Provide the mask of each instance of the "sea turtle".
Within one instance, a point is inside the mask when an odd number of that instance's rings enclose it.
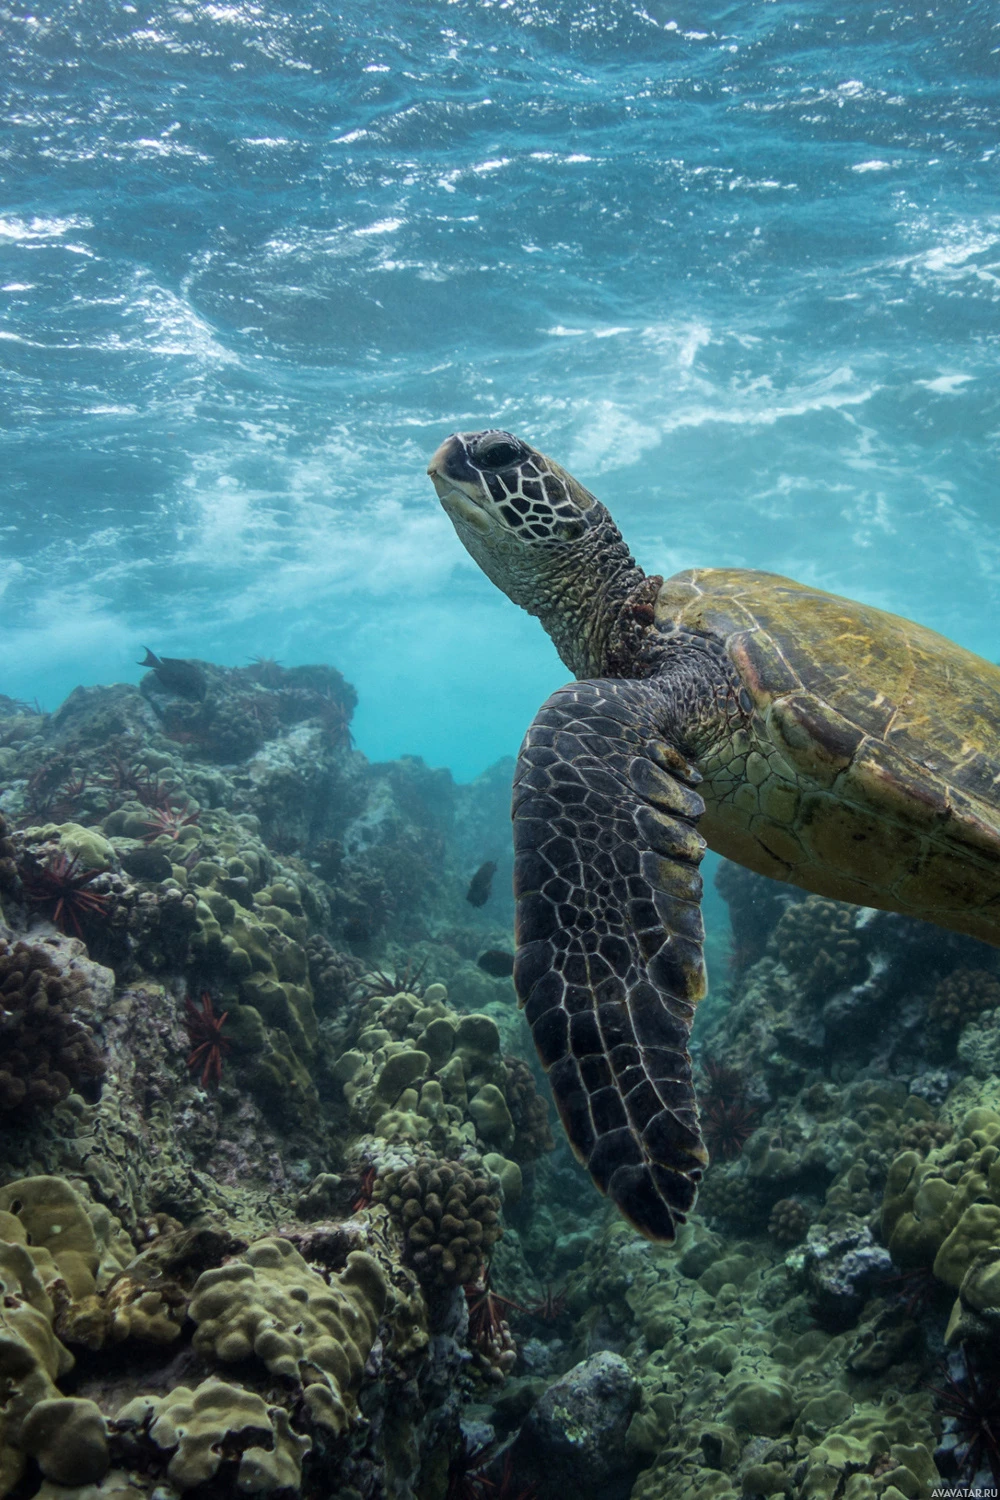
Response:
[[[513,791],[517,933],[515,983],[573,1149],[627,1219],[648,1238],[670,1241],[694,1202],[707,1157],[701,1136],[687,1045],[695,1005],[705,991],[699,865],[705,846],[759,872],[834,898],[905,913],[1000,945],[1000,669],[923,627],[767,572],[694,568],[665,580],[642,573],[605,507],[559,466],[509,432],[490,430],[452,435],[428,466],[435,488],[465,547],[502,591],[541,621],[575,678],[542,705],[521,747]]]

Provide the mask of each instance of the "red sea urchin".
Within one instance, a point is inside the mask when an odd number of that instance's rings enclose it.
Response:
[[[931,1387],[938,1410],[945,1417],[945,1437],[934,1458],[947,1454],[956,1467],[963,1486],[973,1484],[988,1470],[995,1485],[1000,1486],[1000,1368],[993,1353],[983,1352],[978,1360],[971,1359],[966,1345],[960,1350],[964,1369],[948,1368],[946,1388]]]
[[[211,1080],[217,1083],[221,1081],[223,1058],[231,1046],[230,1040],[223,1035],[222,1028],[228,1016],[228,1011],[216,1018],[210,993],[206,990],[201,993],[201,1009],[197,1007],[189,997],[185,998],[186,1024],[193,1049],[187,1059],[187,1067],[195,1072],[201,1066],[201,1085],[206,1088]]]
[[[95,869],[80,869],[78,856],[70,857],[60,850],[44,864],[36,864],[21,871],[23,889],[29,903],[49,908],[45,913],[65,934],[72,928],[78,938],[83,938],[83,925],[87,919],[106,918],[108,897],[89,889],[90,884],[103,872]]]
[[[731,1161],[736,1159],[759,1123],[760,1108],[750,1098],[738,1069],[707,1057],[703,1063],[704,1081],[698,1092],[699,1111],[704,1139],[713,1160]]]

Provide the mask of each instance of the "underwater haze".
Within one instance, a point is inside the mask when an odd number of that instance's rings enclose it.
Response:
[[[359,689],[356,742],[372,758],[416,753],[467,778],[516,747],[539,702],[568,675],[538,626],[501,597],[464,554],[425,477],[426,459],[450,430],[498,424],[541,446],[607,502],[644,567],[666,574],[694,564],[768,568],[918,619],[992,659],[997,655],[1000,212],[996,191],[1000,23],[991,4],[679,3],[668,0],[420,0],[372,5],[50,3],[0,6],[3,53],[0,366],[3,380],[3,692],[54,707],[79,682],[138,681],[141,648],[239,665],[256,656],[335,663]]]

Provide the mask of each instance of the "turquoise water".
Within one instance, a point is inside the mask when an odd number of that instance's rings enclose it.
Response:
[[[359,689],[356,741],[372,758],[412,751],[467,777],[515,747],[538,704],[567,675],[537,625],[499,596],[462,551],[423,474],[427,456],[451,429],[497,423],[521,433],[567,465],[610,505],[643,565],[664,573],[697,563],[767,567],[915,617],[994,657],[1000,535],[995,485],[1000,264],[996,131],[1000,29],[993,6],[599,3],[472,0],[350,5],[50,3],[0,8],[4,64],[0,228],[4,692],[54,705],[78,682],[138,680],[141,648],[238,664],[255,655],[335,662]]]

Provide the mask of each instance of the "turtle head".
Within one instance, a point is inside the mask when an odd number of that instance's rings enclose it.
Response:
[[[497,429],[455,434],[447,439],[432,457],[428,471],[443,506],[465,546],[493,580],[519,603],[526,602],[512,592],[510,585],[543,565],[545,555],[571,547],[588,530],[588,514],[599,502],[560,467],[523,441],[508,432]]]
[[[605,507],[564,469],[519,438],[501,429],[457,433],[446,439],[433,456],[427,469],[438,495],[464,546],[491,580],[513,601],[540,618],[570,669],[592,671],[600,664],[594,654],[594,641],[602,632],[599,616],[604,600],[621,592],[619,585],[642,577]]]

